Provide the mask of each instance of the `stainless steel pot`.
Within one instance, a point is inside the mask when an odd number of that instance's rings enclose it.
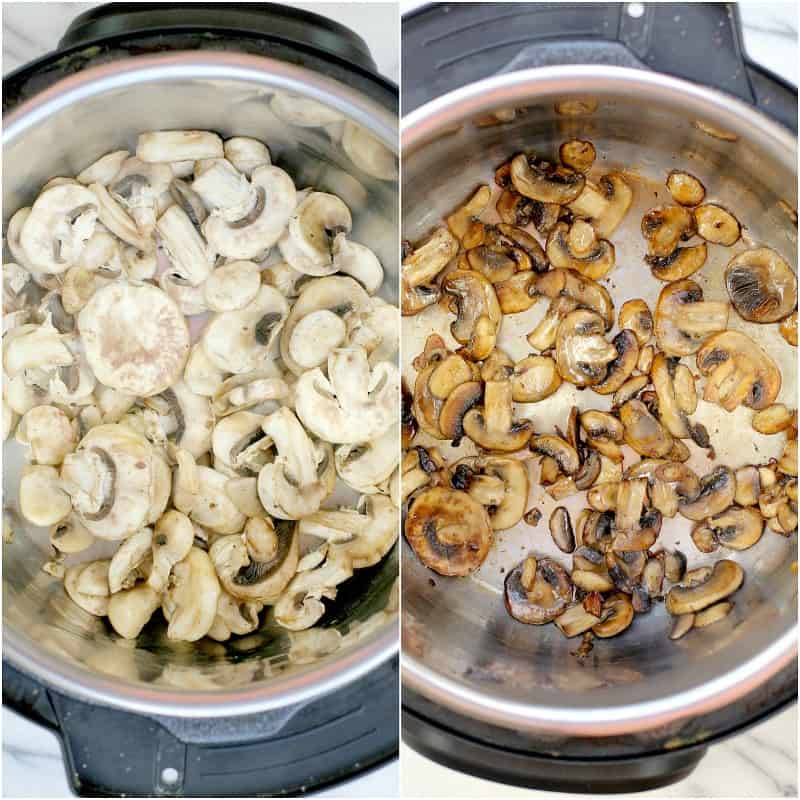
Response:
[[[497,779],[581,791],[636,788],[665,781],[665,769],[653,768],[637,786],[628,767],[639,756],[677,754],[750,722],[789,700],[796,692],[797,610],[796,541],[767,533],[755,548],[734,555],[748,574],[731,619],[673,643],[667,639],[667,613],[659,605],[619,638],[597,642],[589,658],[580,660],[570,653],[577,648],[553,626],[524,626],[507,615],[502,598],[503,577],[529,550],[570,562],[550,542],[545,525],[535,530],[524,524],[499,534],[489,558],[471,579],[450,579],[431,575],[404,541],[402,606],[404,736],[409,743],[450,766]],[[716,91],[648,71],[597,65],[538,68],[496,75],[432,100],[404,117],[401,130],[403,169],[403,239],[419,240],[481,183],[492,183],[492,170],[520,150],[555,159],[560,142],[575,137],[592,140],[598,152],[597,175],[618,168],[630,174],[636,197],[624,227],[613,236],[618,262],[607,282],[617,307],[626,299],[643,296],[652,309],[660,287],[644,263],[639,221],[645,209],[669,200],[663,182],[670,169],[685,168],[703,180],[709,197],[734,211],[754,242],[770,244],[796,265],[798,230],[785,205],[796,209],[797,157],[795,137],[752,108]],[[698,416],[709,428],[719,461],[733,466],[763,461],[780,452],[784,443],[753,438],[745,411],[729,414],[703,404]],[[517,415],[531,418],[537,432],[565,422],[570,406],[603,407],[600,396],[563,387],[552,399],[533,405],[517,405]],[[783,372],[782,398],[793,407],[797,403],[796,350],[782,340],[773,326],[746,325],[732,313],[732,325],[754,336],[779,363]],[[430,332],[446,330],[447,314],[437,308],[403,320],[403,358],[406,381],[413,386],[413,360]],[[516,359],[527,353],[524,337],[544,311],[535,307],[528,313],[505,317],[497,344]],[[696,275],[709,300],[726,298],[722,274],[731,252],[712,247],[707,265]],[[699,555],[690,541],[687,523],[666,519],[659,546],[682,548],[696,565],[720,557]],[[587,111],[574,117],[557,114],[555,104],[577,99],[588,100]],[[502,109],[518,109],[512,121],[486,126],[486,116]],[[672,764],[673,779],[691,769],[699,755]],[[708,470],[708,459],[700,452],[689,463],[702,474]],[[569,767],[562,759],[594,765],[594,773]],[[539,505],[546,521],[555,502]],[[584,505],[581,498],[567,504],[573,512]],[[530,505],[542,494],[534,485]]]
[[[157,628],[149,629],[134,643],[119,639],[104,622],[71,605],[60,584],[40,571],[48,550],[46,531],[15,527],[13,543],[3,544],[3,662],[13,669],[5,676],[4,699],[59,727],[69,747],[69,738],[84,735],[64,716],[88,710],[138,712],[132,727],[154,720],[168,730],[161,747],[150,742],[146,758],[171,767],[169,747],[178,748],[178,779],[165,785],[156,770],[151,792],[210,794],[236,761],[198,773],[186,744],[235,746],[247,739],[252,756],[240,770],[255,769],[254,778],[229,775],[220,794],[292,791],[343,777],[348,767],[327,765],[315,775],[311,751],[306,764],[285,755],[296,746],[291,736],[305,732],[313,743],[313,727],[331,721],[309,712],[345,692],[352,696],[341,713],[362,715],[333,725],[311,748],[346,746],[345,731],[376,734],[368,702],[378,683],[396,680],[397,618],[390,599],[397,572],[396,554],[347,584],[327,616],[327,632],[290,637],[269,626],[244,639],[221,644],[174,645]],[[391,152],[397,153],[396,92],[366,68],[336,64],[331,79],[308,52],[294,58],[311,66],[237,52],[176,51],[168,54],[121,58],[84,69],[34,94],[4,118],[3,220],[31,201],[44,182],[55,175],[72,175],[104,153],[117,148],[135,149],[136,134],[145,130],[179,128],[213,129],[223,135],[253,136],[270,144],[273,160],[292,174],[297,184],[338,193],[351,207],[356,225],[353,235],[376,250],[386,270],[385,297],[396,300],[398,191],[396,177],[370,175],[369,166],[352,162],[339,143],[345,121],[360,126]],[[328,129],[291,125],[271,111],[271,99],[280,94],[316,100],[341,119]],[[21,457],[14,444],[4,446],[4,492],[6,506],[15,504]],[[257,740],[286,736],[286,742],[272,749],[284,755],[283,762],[258,758]],[[126,791],[126,774],[109,763],[110,791]],[[90,755],[97,763],[104,736],[116,736],[109,729],[93,731],[100,749]],[[50,698],[47,710],[36,709],[42,692]],[[73,756],[71,767],[80,774],[83,756]],[[80,63],[88,51],[69,56]],[[295,764],[291,780],[284,767]]]

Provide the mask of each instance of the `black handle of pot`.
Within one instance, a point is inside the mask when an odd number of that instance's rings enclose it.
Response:
[[[218,720],[197,720],[147,716],[81,701],[44,687],[4,662],[3,667],[3,701],[11,707],[36,721],[48,724],[61,739],[67,775],[74,791],[81,796],[295,796],[336,782],[396,756],[398,745],[398,663],[395,657],[355,684],[308,702],[275,711]]]
[[[403,113],[456,88],[499,73],[534,67],[570,64],[600,64],[649,69],[715,88],[752,104],[793,131],[797,129],[797,89],[748,60],[743,44],[739,13],[736,3],[558,3],[430,4],[403,19]]]

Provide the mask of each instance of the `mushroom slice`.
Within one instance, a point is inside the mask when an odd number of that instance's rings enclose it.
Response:
[[[111,594],[133,587],[137,570],[151,553],[153,537],[153,531],[149,528],[144,528],[124,540],[111,559],[108,568],[108,586]]]
[[[594,145],[589,141],[577,139],[573,139],[562,143],[559,149],[559,160],[567,167],[578,172],[585,173],[590,170],[596,158],[596,151]]]
[[[575,549],[575,539],[571,521],[567,509],[561,505],[555,508],[550,517],[549,524],[549,529],[554,542],[559,549],[565,553],[572,553]]]
[[[334,458],[337,474],[350,487],[363,494],[374,494],[380,491],[396,468],[400,456],[397,447],[398,425],[392,425],[379,437],[372,441],[360,444],[344,444],[336,448]]]
[[[768,435],[779,433],[791,427],[796,427],[797,423],[797,412],[789,409],[782,403],[775,403],[755,413],[752,418],[751,422],[752,426],[757,432]]]
[[[189,351],[189,333],[183,316],[173,301],[161,290],[151,285],[116,282],[98,290],[79,314],[78,324],[87,360],[97,379],[109,387],[142,397],[147,397],[164,391],[180,377]]]
[[[638,528],[643,511],[647,490],[647,478],[634,478],[619,481],[617,497],[615,505],[616,512],[615,521],[615,528],[619,531],[633,531]]]
[[[94,538],[81,521],[77,514],[71,512],[65,519],[52,526],[49,536],[50,543],[59,553],[70,554],[81,552],[89,548],[94,542]]]
[[[735,592],[741,585],[744,579],[744,572],[738,563],[724,559],[716,562],[710,575],[705,581],[691,587],[673,586],[668,593],[666,599],[666,607],[668,612],[673,615],[682,615],[698,612],[726,598]]]
[[[513,365],[513,373],[511,377],[512,391],[512,399],[516,402],[538,402],[554,394],[560,386],[562,381],[555,362],[551,357],[532,355],[522,359]]]
[[[412,250],[403,260],[401,273],[404,286],[414,288],[431,282],[447,265],[454,258],[458,251],[459,243],[446,227],[440,227],[435,230],[425,243]]]
[[[621,385],[613,395],[612,405],[617,407],[621,406],[628,401],[638,396],[647,385],[649,384],[650,380],[648,375],[638,375],[630,378]]]
[[[208,553],[196,547],[192,547],[188,555],[173,568],[173,582],[162,599],[162,608],[169,622],[167,630],[168,639],[179,641],[196,641],[207,634],[214,622],[221,589],[212,561]]]
[[[594,635],[599,638],[609,638],[620,634],[630,626],[634,617],[634,609],[630,599],[626,594],[620,592],[609,596],[603,603],[602,609],[603,619],[592,628]]]
[[[204,299],[210,310],[217,312],[234,311],[244,308],[257,296],[261,283],[260,268],[253,261],[234,261],[214,269],[203,285]]]
[[[31,456],[36,463],[56,466],[60,464],[66,455],[74,450],[77,443],[77,430],[74,424],[60,408],[48,405],[40,405],[29,410],[23,415],[16,432],[17,440],[31,448]]]
[[[736,483],[734,473],[726,466],[720,465],[706,475],[700,480],[699,491],[694,497],[682,499],[679,504],[679,511],[681,515],[691,520],[698,521],[722,512],[733,503],[736,490]]]
[[[576,199],[581,192],[585,183],[584,175],[567,168],[555,166],[529,157],[524,154],[519,154],[510,161],[510,176],[514,187],[520,194],[543,203],[564,205]]]
[[[262,427],[263,416],[245,411],[239,411],[224,417],[215,424],[211,442],[216,466],[223,466],[240,475],[257,474],[265,464],[272,460],[272,440],[263,434]]]
[[[779,328],[780,334],[789,344],[796,347],[798,339],[797,337],[798,327],[798,313],[796,309],[788,316],[781,321]]]
[[[139,251],[150,254],[154,249],[154,243],[151,236],[142,234],[134,221],[124,208],[109,192],[106,187],[98,183],[92,183],[89,188],[94,196],[94,201],[98,209],[98,219],[110,232],[127,244],[134,247]]]
[[[640,346],[646,345],[652,337],[654,325],[652,313],[643,299],[633,299],[625,302],[619,310],[618,325],[621,330],[632,330]]]
[[[489,381],[485,384],[483,406],[470,409],[463,417],[463,428],[466,435],[481,447],[490,450],[499,450],[505,452],[513,452],[523,448],[531,436],[532,426],[528,420],[517,421],[513,420],[512,386],[510,381]]]
[[[608,238],[614,233],[631,207],[633,199],[633,191],[621,173],[613,172],[601,177],[598,186],[587,180],[582,192],[575,200],[568,204],[568,208],[574,216],[589,220],[599,238]]]
[[[187,515],[176,510],[172,509],[161,516],[156,523],[151,543],[152,566],[146,583],[159,595],[167,586],[169,577],[174,566],[188,556],[194,541],[194,526]]]
[[[62,487],[56,467],[41,465],[26,465],[22,470],[19,486],[19,506],[21,515],[32,524],[38,526],[47,526],[56,525],[66,519],[71,511],[70,497]]]
[[[506,607],[510,615],[519,621],[528,624],[545,624],[552,621],[561,615],[572,600],[573,586],[568,575],[561,565],[547,557],[539,559],[528,557],[509,572],[506,578],[504,595]]]
[[[462,356],[455,354],[450,354],[437,364],[431,374],[428,383],[429,392],[436,398],[444,401],[457,386],[473,379],[474,375],[472,367]]]
[[[529,333],[526,338],[531,347],[543,352],[548,350],[554,346],[556,340],[559,327],[568,314],[577,308],[577,302],[569,296],[559,296],[550,302],[548,309],[536,328]]]
[[[333,266],[336,271],[349,275],[358,281],[370,295],[375,294],[383,284],[384,276],[383,268],[376,254],[369,248],[362,244],[353,241],[347,238],[345,232],[334,236],[332,247]]]
[[[485,508],[466,493],[444,487],[433,487],[423,491],[414,499],[406,517],[404,529],[407,540],[423,564],[441,575],[464,576],[475,570],[485,560],[493,541],[493,534],[488,514]]]
[[[496,497],[492,497],[490,503],[483,503],[487,508],[492,529],[496,531],[511,528],[521,520],[525,511],[529,487],[528,475],[524,463],[514,459],[495,456],[462,458],[453,466],[456,471],[462,466],[467,467],[472,476],[469,480],[469,488],[470,496],[477,500],[472,491],[477,478],[483,477],[497,480],[499,490]]]
[[[190,515],[191,520],[201,526],[217,533],[224,534],[236,533],[242,530],[246,520],[244,515],[236,508],[227,495],[226,488],[228,477],[217,470],[198,465],[196,469],[198,485],[197,496],[192,508]]]
[[[594,312],[582,309],[578,309],[569,313],[558,326],[556,341],[556,362],[562,378],[580,387],[599,384],[606,378],[608,364],[618,357],[617,349],[604,339],[605,324],[602,318]]]
[[[227,641],[233,634],[240,635],[245,635],[254,631],[259,625],[259,613],[263,608],[263,604],[256,602],[242,602],[233,597],[223,590],[220,594],[215,620],[211,628],[206,635],[211,639],[218,642]]]
[[[202,225],[202,232],[212,250],[230,259],[256,260],[279,240],[286,230],[290,218],[296,207],[297,193],[291,177],[282,169],[269,165],[256,168],[252,173],[251,181],[256,193],[256,203],[246,217],[230,222],[216,209]]]
[[[28,261],[36,270],[52,274],[61,274],[76,263],[87,241],[93,234],[98,215],[98,203],[94,194],[88,189],[76,183],[67,183],[46,189],[38,196],[24,222],[19,233],[19,241]]]
[[[398,167],[396,155],[380,141],[363,127],[349,120],[345,120],[341,140],[342,150],[357,167],[369,175],[380,180],[389,181],[396,181],[398,176]]]
[[[173,178],[170,183],[169,188],[170,197],[175,201],[189,218],[193,225],[199,230],[202,224],[208,216],[208,212],[203,200],[197,192],[185,181],[179,178]]]
[[[703,398],[708,402],[717,403],[730,412],[742,404],[756,410],[761,410],[769,406],[775,401],[781,386],[781,373],[772,358],[746,335],[737,331],[727,330],[708,339],[697,353],[697,366],[701,373],[707,377]]]
[[[440,428],[440,416],[444,401],[433,396],[429,389],[429,383],[430,377],[436,368],[435,361],[422,368],[415,380],[411,412],[414,419],[421,429],[433,437],[439,439],[448,437]],[[460,391],[456,397],[467,401]],[[456,406],[451,404],[451,412],[456,413]],[[471,388],[466,390],[471,393]]]
[[[698,235],[709,242],[726,246],[731,246],[737,242],[740,236],[741,230],[738,220],[727,210],[716,204],[705,204],[694,209],[694,216]]]
[[[203,172],[197,172],[192,188],[204,205],[233,228],[239,228],[251,223],[261,212],[266,199],[262,188],[254,187],[227,159],[219,158],[204,162]]]
[[[764,529],[764,522],[758,510],[752,508],[733,505],[725,510],[705,520],[704,525],[713,532],[715,541],[724,547],[736,550],[745,550],[757,543],[761,537]]]
[[[261,166],[267,166],[271,164],[270,152],[267,146],[254,138],[246,137],[233,137],[226,140],[223,145],[224,157],[240,172],[249,177],[255,169]]]
[[[732,611],[734,604],[728,601],[724,601],[715,604],[694,615],[694,628],[702,628],[719,621],[725,617]]]
[[[483,385],[477,381],[468,381],[460,385],[450,393],[446,400],[442,402],[438,417],[438,428],[441,433],[439,437],[447,438],[454,442],[458,442],[464,436],[463,420],[466,413],[479,404],[483,398]]]
[[[112,594],[108,601],[107,615],[110,623],[116,633],[126,639],[132,640],[137,638],[144,627],[161,604],[161,596],[147,584],[140,584],[130,588],[121,590]]]
[[[682,280],[697,272],[705,263],[707,258],[707,244],[703,244],[687,247],[676,247],[674,251],[667,256],[656,256],[648,255],[644,258],[651,268],[651,272],[656,279],[667,282]]]
[[[67,569],[64,579],[64,587],[71,600],[83,610],[95,616],[102,617],[107,615],[109,602],[109,594],[107,582],[103,575],[103,571],[107,571],[109,561],[97,561],[86,564],[79,564]],[[88,569],[88,573],[80,586],[83,577]],[[82,588],[91,590],[82,592]]]
[[[759,471],[757,467],[753,466],[743,466],[736,470],[735,475],[736,488],[734,500],[737,505],[744,506],[753,506],[758,504],[758,499],[761,492],[761,485]]]
[[[537,273],[532,271],[517,272],[507,280],[493,284],[502,314],[516,314],[527,310],[534,306],[538,299],[536,288]]]
[[[173,205],[166,210],[157,221],[156,225],[162,245],[165,249],[179,278],[193,286],[201,285],[211,273],[213,265],[213,254],[209,249],[186,212],[179,205]]]
[[[598,239],[595,230],[585,220],[577,219],[571,226],[564,222],[557,223],[548,236],[546,246],[546,254],[554,267],[574,269],[582,275],[593,280],[598,280],[606,276],[615,265],[615,251],[613,246],[607,239]]]
[[[603,395],[615,393],[630,377],[637,365],[639,354],[639,346],[635,334],[629,330],[622,330],[612,339],[611,346],[617,351],[617,356],[608,363],[605,377],[598,383],[591,385],[595,393]]]
[[[769,323],[779,321],[790,315],[797,305],[797,279],[795,273],[783,258],[774,250],[765,247],[745,251],[734,257],[726,267],[725,276],[726,285],[732,304],[739,315],[746,320],[759,323]]]
[[[798,468],[797,439],[787,442],[777,465],[778,469],[785,475],[797,476]]]
[[[658,353],[655,357],[651,370],[651,376],[658,401],[658,410],[659,420],[675,438],[691,438],[691,433],[688,417],[678,397],[678,390],[672,373],[676,372],[675,367],[663,353]],[[688,397],[683,404],[690,402]]]
[[[572,638],[588,631],[601,620],[601,616],[596,616],[588,612],[581,603],[568,608],[554,620],[555,624],[567,638]]]
[[[325,441],[335,443],[357,443],[375,439],[399,418],[400,375],[397,367],[388,362],[381,362],[370,368],[364,348],[343,348],[334,350],[328,357],[328,378],[317,368],[304,372],[295,386],[295,406],[297,414],[307,428]]]
[[[273,441],[277,454],[274,460],[261,468],[258,479],[258,493],[262,504],[272,516],[282,519],[298,519],[317,511],[322,501],[332,493],[335,477],[333,457],[330,447],[313,442],[291,410],[284,407],[267,416],[262,423],[263,430]]]
[[[76,180],[80,183],[87,186],[94,183],[99,183],[106,187],[112,181],[119,171],[123,163],[131,156],[128,150],[118,150],[106,154],[102,156],[76,175]]]
[[[708,337],[726,330],[730,308],[725,302],[703,300],[703,291],[698,284],[690,280],[681,280],[667,285],[661,290],[657,303],[655,333],[658,347],[667,355],[678,356],[690,355],[698,351]]]
[[[532,437],[529,442],[529,446],[532,452],[554,458],[561,472],[568,475],[574,475],[579,469],[581,464],[579,456],[575,448],[559,436],[545,434]]]
[[[642,456],[653,458],[661,458],[666,456],[673,447],[673,438],[669,431],[655,418],[640,400],[634,399],[624,404],[620,410],[620,419],[624,427],[624,437],[626,443]]]
[[[644,215],[641,225],[642,234],[647,242],[648,246],[648,255],[662,258],[670,256],[676,249],[680,242],[688,240],[696,231],[696,225],[691,212],[684,207],[676,206],[662,206],[651,209]]]
[[[447,225],[454,236],[462,240],[467,233],[474,220],[478,218],[488,205],[491,198],[491,188],[487,185],[482,185],[477,189],[466,203],[446,218]]]
[[[183,130],[149,132],[140,134],[137,141],[137,157],[143,161],[157,163],[218,158],[223,157],[223,144],[221,138],[216,134],[205,131]]]
[[[705,188],[700,180],[689,173],[678,170],[672,170],[668,175],[666,181],[666,185],[674,201],[683,206],[696,206],[703,202],[705,195]]]
[[[273,287],[261,285],[254,299],[240,310],[217,313],[209,322],[202,334],[202,344],[208,358],[220,371],[239,374],[257,370],[274,355],[281,329],[289,311],[288,301]]]
[[[574,269],[555,268],[543,273],[536,278],[535,289],[536,293],[552,299],[559,297],[568,297],[574,300],[578,306],[595,312],[603,318],[607,330],[612,327],[614,319],[614,305],[609,293],[604,287]]]
[[[306,274],[318,276],[328,275],[336,270],[333,260],[333,245],[336,236],[341,233],[349,233],[352,227],[352,218],[349,209],[341,199],[334,195],[321,192],[312,192],[301,201],[290,217],[286,234],[278,243],[284,259],[294,268]]]
[[[496,294],[490,282],[480,273],[470,270],[455,270],[447,274],[442,283],[442,291],[451,297],[457,311],[457,320],[451,324],[450,330],[455,339],[465,346],[463,351],[467,357],[476,361],[485,359],[494,348],[502,316]]]

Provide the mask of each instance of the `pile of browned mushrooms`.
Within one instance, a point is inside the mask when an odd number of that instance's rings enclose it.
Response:
[[[786,537],[797,530],[797,412],[777,402],[782,373],[769,354],[743,332],[728,329],[731,306],[744,321],[777,326],[788,343],[797,345],[797,280],[792,268],[770,247],[749,248],[730,259],[724,274],[730,302],[705,300],[701,286],[690,277],[704,266],[711,246],[729,247],[741,239],[741,224],[727,209],[705,201],[704,185],[690,173],[671,171],[665,182],[675,203],[650,209],[640,223],[652,277],[664,283],[653,314],[643,299],[625,301],[616,316],[612,297],[600,281],[615,268],[615,249],[610,239],[632,206],[631,178],[615,171],[593,182],[586,176],[597,156],[592,143],[573,139],[561,145],[558,165],[521,153],[495,170],[496,189],[483,185],[424,242],[405,249],[402,273],[403,315],[426,313],[436,305],[457,315],[449,330],[460,347],[448,348],[443,337],[433,333],[413,363],[416,375],[412,393],[404,387],[402,486],[405,536],[422,564],[444,576],[465,576],[480,567],[493,545],[494,533],[524,522],[537,527],[542,512],[529,506],[530,472],[538,464],[538,482],[555,501],[586,491],[586,506],[573,521],[564,505],[556,507],[549,519],[549,534],[561,552],[572,555],[571,574],[552,558],[529,555],[505,576],[505,605],[514,619],[534,625],[554,621],[565,636],[614,637],[661,598],[674,619],[671,639],[724,618],[733,607],[730,598],[745,580],[742,566],[728,559],[687,571],[687,556],[658,545],[663,518],[679,515],[693,522],[691,539],[701,553],[746,549],[757,543],[766,529]],[[780,459],[736,469],[718,463],[700,477],[689,467],[690,443],[716,458],[707,429],[691,419],[701,398],[730,412],[742,405],[753,409],[752,427],[761,434],[786,434],[786,444]],[[514,403],[540,403],[556,393],[563,381],[611,398],[610,410],[572,407],[561,429],[537,431],[536,419],[516,418]],[[550,302],[547,312],[526,337],[532,353],[516,361],[496,345],[504,317],[527,311],[540,301]],[[435,441],[472,441],[475,454],[447,463]]]

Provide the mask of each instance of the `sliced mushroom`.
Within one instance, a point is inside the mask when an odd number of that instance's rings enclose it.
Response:
[[[515,189],[522,195],[543,203],[564,205],[577,198],[583,188],[585,181],[583,174],[569,169],[548,164],[518,153],[510,162],[510,177]]]
[[[796,426],[796,411],[791,411],[784,403],[775,403],[755,413],[752,418],[751,422],[752,426],[757,432],[768,435],[779,433],[791,427]]]
[[[36,463],[57,466],[61,463],[66,455],[74,450],[77,443],[77,430],[74,424],[60,408],[48,405],[38,405],[26,412],[20,420],[16,435],[17,440],[31,448],[31,456]]]
[[[425,566],[442,575],[466,575],[473,571],[484,561],[493,541],[492,529],[486,509],[466,493],[443,487],[434,487],[425,490],[414,499],[405,521],[405,536],[419,558]]]
[[[71,600],[83,610],[95,616],[103,617],[107,615],[109,602],[109,594],[107,578],[108,561],[97,561],[86,564],[78,564],[67,569],[64,579],[64,587]]]
[[[701,373],[707,377],[703,396],[706,401],[717,403],[729,412],[742,404],[756,410],[761,410],[774,403],[781,386],[781,372],[771,357],[746,335],[737,331],[728,330],[710,337],[697,352],[697,366]]]
[[[455,442],[460,440],[464,434],[464,429],[463,425],[464,417],[471,409],[480,404],[483,398],[483,385],[476,381],[468,381],[460,385],[450,393],[446,400],[442,403],[438,418],[438,427],[443,437]]]
[[[620,410],[620,419],[624,427],[624,441],[642,456],[653,458],[662,458],[669,453],[673,445],[673,438],[669,431],[654,417],[640,400],[634,399],[624,404]]]
[[[703,202],[705,195],[705,188],[700,180],[689,173],[678,170],[673,170],[667,175],[666,185],[673,199],[682,206],[696,206]]]
[[[726,302],[703,300],[703,291],[698,284],[690,280],[682,280],[667,285],[661,291],[657,302],[655,332],[658,347],[668,355],[679,356],[690,355],[698,351],[708,337],[726,330],[730,308]]]
[[[602,617],[589,613],[581,603],[570,607],[554,620],[555,624],[567,638],[572,638],[588,631],[601,620]]]
[[[607,240],[597,238],[594,228],[581,219],[574,221],[571,226],[564,222],[557,223],[547,238],[546,251],[547,256],[554,267],[574,269],[582,275],[593,280],[598,280],[606,276],[615,265],[615,253],[613,245]]]
[[[575,538],[569,514],[566,508],[562,506],[557,506],[550,516],[549,525],[550,532],[554,542],[561,551],[567,553],[572,553],[575,549]]]
[[[224,157],[240,172],[249,177],[257,167],[271,164],[270,152],[267,146],[254,138],[244,137],[233,137],[226,140],[223,145]]]
[[[694,274],[705,264],[707,257],[707,247],[705,243],[699,245],[684,247],[676,247],[674,251],[666,256],[646,256],[645,260],[650,265],[653,276],[659,280],[667,282],[682,280]]]
[[[220,594],[214,623],[206,635],[216,641],[227,641],[233,634],[240,635],[245,635],[254,631],[259,625],[259,613],[263,608],[263,604],[256,602],[243,602],[236,599],[223,590]]]
[[[117,174],[123,163],[129,158],[130,154],[128,150],[118,150],[103,155],[83,170],[76,176],[76,180],[80,183],[87,186],[93,183],[99,183],[106,186],[110,183]]]
[[[596,151],[594,145],[589,141],[577,139],[573,139],[562,143],[559,149],[559,157],[561,161],[565,166],[578,172],[585,173],[590,170],[596,158]]]
[[[684,636],[693,628],[695,620],[695,614],[690,613],[675,616],[672,625],[669,635],[670,640],[678,640]]]
[[[595,393],[603,395],[615,393],[630,377],[637,365],[639,354],[639,346],[635,334],[629,330],[622,330],[612,339],[611,346],[617,351],[617,356],[607,364],[605,377],[598,383],[591,385]]]
[[[745,466],[736,470],[735,475],[736,488],[734,497],[735,503],[741,506],[753,506],[758,504],[758,499],[761,492],[761,482],[758,468],[754,466]]]
[[[473,221],[478,218],[487,206],[491,198],[491,190],[489,186],[483,184],[475,191],[467,202],[446,218],[447,225],[454,236],[461,240],[467,233]]]
[[[605,324],[599,315],[588,310],[578,309],[569,313],[559,325],[556,338],[556,362],[562,378],[580,387],[599,384],[606,378],[608,365],[616,359],[618,355],[616,348],[604,339]]]
[[[592,628],[592,632],[599,638],[609,638],[620,634],[630,626],[634,617],[634,609],[629,597],[623,593],[615,593],[605,600],[602,607],[603,619]]]
[[[484,388],[484,401],[481,407],[471,409],[463,416],[463,430],[477,444],[485,449],[512,452],[522,449],[530,437],[533,428],[528,420],[514,421],[513,416],[512,387],[510,381],[488,381]]]
[[[621,330],[632,330],[640,346],[646,345],[652,337],[654,324],[651,312],[644,300],[634,299],[625,302],[619,310],[618,324]]]
[[[373,251],[364,245],[348,239],[343,232],[334,237],[332,248],[333,266],[339,272],[349,275],[358,281],[370,295],[375,294],[380,288],[384,280],[384,271],[379,259]]]
[[[122,590],[132,588],[136,578],[136,571],[151,554],[153,531],[149,528],[144,528],[124,540],[111,559],[108,568],[107,577],[109,590],[112,594]]]
[[[19,487],[20,514],[33,525],[42,526],[57,525],[69,516],[71,509],[70,498],[61,485],[58,472],[55,467],[43,465],[26,465],[22,470]]]
[[[736,482],[733,472],[726,466],[720,465],[703,477],[700,481],[699,491],[694,497],[682,499],[679,504],[679,511],[682,516],[695,521],[701,520],[719,513],[729,507],[733,502],[736,490]]]
[[[782,337],[791,345],[796,347],[798,339],[797,335],[798,327],[798,317],[797,310],[795,310],[788,316],[782,320],[779,327],[779,331]]]
[[[390,477],[397,465],[400,457],[397,448],[398,429],[394,424],[375,440],[357,445],[349,444],[341,445],[335,449],[335,463],[337,474],[350,487],[363,494],[376,494]]]
[[[251,261],[233,261],[215,269],[209,276],[203,285],[204,299],[209,309],[216,312],[234,311],[244,308],[254,299],[258,293],[261,282],[258,265]]]
[[[107,615],[110,623],[116,633],[126,639],[132,640],[137,638],[144,627],[161,604],[161,596],[147,584],[139,584],[132,587],[118,591],[112,594],[108,601]]]
[[[276,375],[277,371],[274,366],[267,368],[232,376],[221,383],[212,398],[211,410],[218,417],[223,417],[236,412],[257,407],[265,413],[274,410],[289,394],[289,388],[286,382]]]
[[[753,508],[734,505],[704,521],[704,525],[713,532],[715,541],[724,547],[736,550],[745,550],[757,543],[761,537],[764,529],[764,522],[759,512]]]
[[[581,463],[577,451],[567,442],[558,436],[545,434],[532,437],[529,442],[530,450],[538,454],[548,456],[555,460],[561,472],[568,475],[573,475],[579,470]]]
[[[642,234],[648,244],[648,255],[662,258],[670,256],[676,249],[680,242],[688,240],[696,231],[696,226],[692,213],[683,206],[661,206],[650,210],[644,215],[641,225]]]
[[[666,607],[668,612],[673,615],[682,615],[698,612],[726,598],[735,592],[742,584],[744,577],[744,570],[735,562],[723,559],[715,563],[711,574],[706,581],[692,587],[674,586],[668,593],[666,599]]]
[[[798,473],[798,462],[797,439],[788,441],[787,442],[777,465],[781,472],[786,475],[790,475],[796,477]]]
[[[173,583],[167,591],[162,600],[162,608],[168,620],[167,637],[172,640],[181,641],[196,641],[206,635],[213,623],[221,590],[219,581],[209,554],[196,547],[192,547],[188,555],[173,568]]]
[[[223,157],[223,143],[219,136],[211,132],[190,130],[173,130],[148,132],[140,134],[137,141],[137,157],[143,161],[157,163],[167,163],[179,161],[219,158]]]
[[[595,312],[603,318],[607,330],[612,327],[614,319],[614,307],[613,302],[607,290],[595,281],[573,269],[554,268],[543,273],[536,279],[535,292],[551,299],[558,297],[568,297],[574,300],[578,306]]]
[[[511,377],[512,391],[512,399],[516,402],[538,402],[554,394],[560,386],[562,381],[555,362],[551,357],[532,355],[522,359],[513,365],[513,373]]]
[[[587,181],[579,197],[568,205],[568,209],[576,216],[589,220],[597,235],[602,238],[609,238],[619,226],[632,205],[633,191],[621,173],[613,172],[600,178],[599,185],[595,186],[591,181]]]
[[[707,241],[725,246],[731,246],[737,242],[740,236],[741,230],[738,220],[727,210],[716,204],[705,204],[694,209],[694,216],[698,235]]]
[[[505,582],[505,601],[508,612],[518,621],[528,624],[545,624],[555,619],[563,613],[572,599],[573,589],[571,581],[565,570],[556,562],[548,558],[534,559],[529,557],[508,573]]]
[[[513,527],[523,518],[529,487],[528,475],[524,464],[518,460],[494,456],[483,457],[462,459],[455,465],[457,469],[462,465],[468,468],[471,475],[476,476],[470,478],[468,491],[472,497],[487,506],[491,526],[493,530],[503,530]],[[489,498],[492,502],[486,503],[479,499],[474,490],[479,479],[497,481],[498,489],[496,496]]]
[[[733,305],[739,315],[746,320],[759,323],[769,323],[779,321],[790,315],[797,305],[797,280],[796,275],[784,259],[774,250],[765,247],[745,251],[734,257],[726,267],[725,276],[726,286]]]
[[[470,270],[455,270],[447,274],[442,283],[442,291],[451,297],[457,313],[457,320],[451,324],[451,332],[455,339],[463,345],[465,355],[472,360],[482,360],[487,357],[494,347],[502,316],[496,294],[490,282],[480,273]]]
[[[542,352],[549,350],[555,344],[559,327],[568,314],[577,308],[577,303],[574,299],[565,296],[556,298],[550,302],[547,312],[537,326],[527,335],[527,341],[533,348]]]

